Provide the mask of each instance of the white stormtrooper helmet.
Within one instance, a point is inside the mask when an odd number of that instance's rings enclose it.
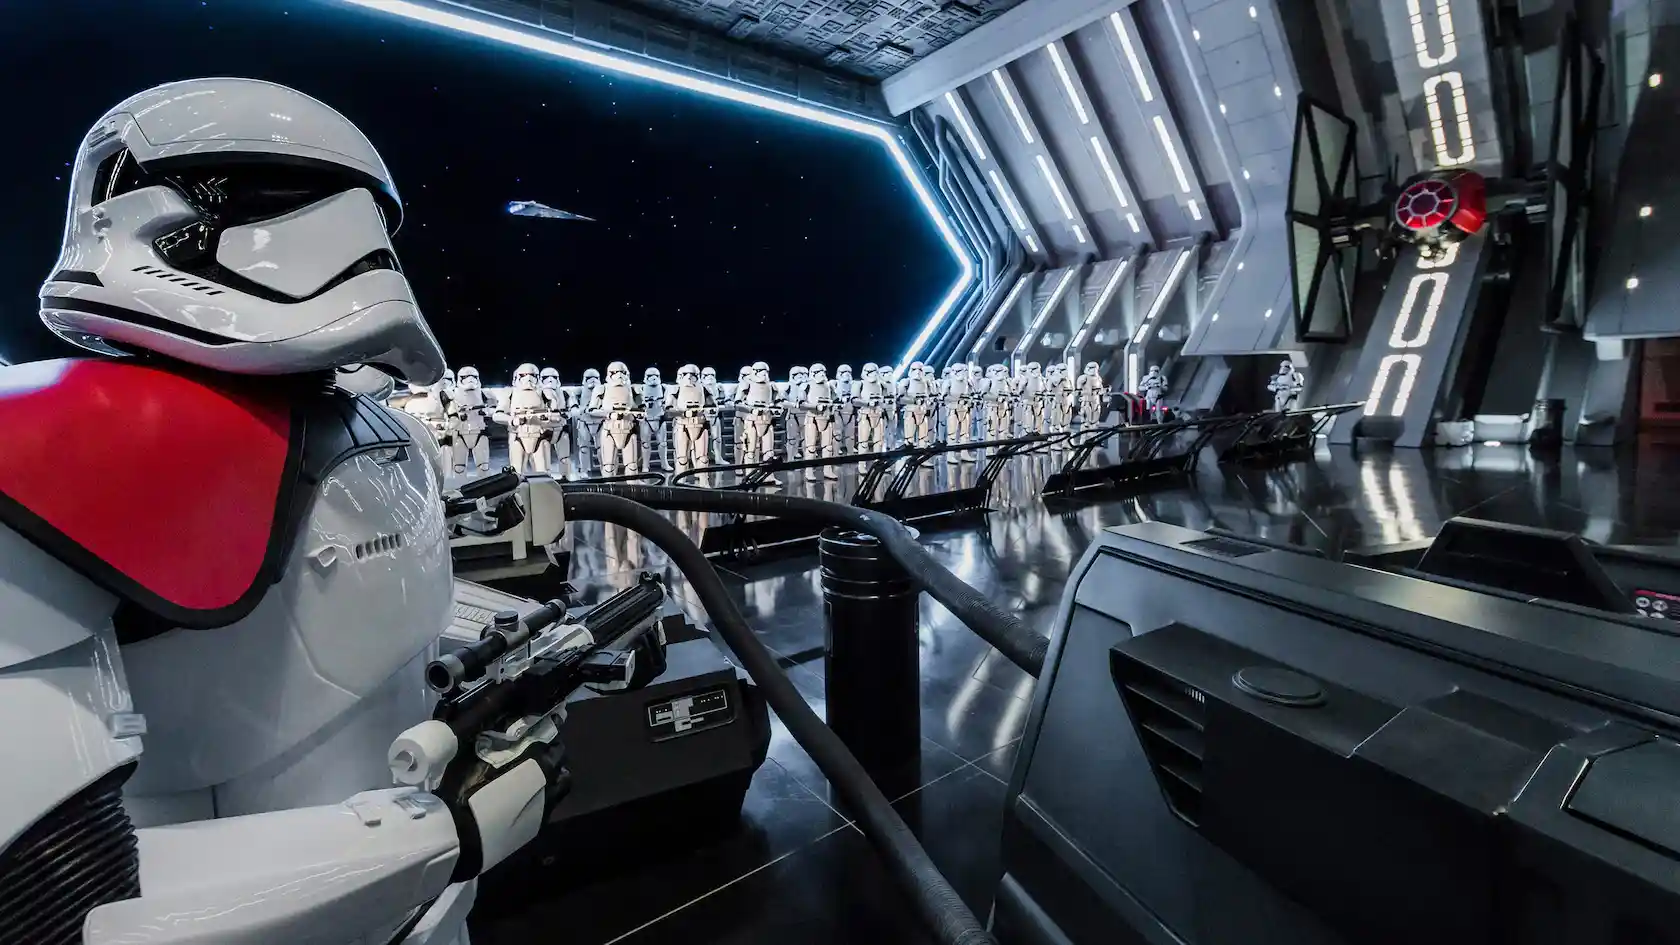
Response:
[[[75,160],[63,245],[54,273],[40,288],[40,315],[50,330],[76,345],[110,355],[149,351],[219,371],[246,374],[299,374],[367,363],[423,385],[437,381],[444,369],[443,355],[394,256],[390,237],[400,223],[401,203],[384,163],[366,137],[346,117],[303,93],[260,80],[216,78],[169,83],[135,95],[110,110],[85,137]]]
[[[853,379],[853,371],[850,365],[846,364],[841,364],[837,366],[835,373],[835,379],[839,381],[849,381]]]
[[[1147,372],[1149,376],[1157,376],[1160,372],[1160,366],[1152,364],[1148,368]]]
[[[550,367],[544,367],[540,373],[539,386],[543,389],[549,391],[557,390],[561,386],[559,373],[557,369]]]
[[[539,385],[539,371],[535,364],[525,363],[518,366],[513,375],[512,384],[513,388],[521,390],[537,390]]]
[[[1028,376],[1037,377],[1041,377],[1043,373],[1042,365],[1037,362],[1029,362],[1026,366],[1026,372]]]
[[[648,367],[644,373],[644,384],[649,386],[661,384],[663,379],[660,372],[657,367]]]
[[[1292,362],[1286,359],[1281,362],[1278,373],[1281,376],[1286,376],[1292,374],[1294,369]]]
[[[581,386],[586,389],[592,389],[601,386],[602,381],[600,372],[597,369],[591,368],[585,370],[582,376]]]
[[[746,384],[752,382],[754,375],[754,369],[751,365],[741,366],[738,375],[737,384]]]
[[[979,364],[971,362],[966,365],[967,374],[970,381],[979,381],[983,376],[983,370]]]
[[[810,366],[809,373],[810,379],[812,383],[826,383],[828,380],[826,366],[820,363],[815,363]]]
[[[376,368],[366,365],[350,365],[338,369],[335,376],[335,382],[338,387],[351,392],[368,396],[380,402],[386,401],[395,390],[395,379],[390,375]]]
[[[702,386],[711,387],[715,387],[718,382],[718,376],[715,368],[709,366],[701,369],[700,376],[700,382]]]
[[[986,376],[995,379],[1007,378],[1009,375],[1009,370],[1008,366],[1002,363],[996,363],[986,367]]]
[[[797,365],[790,368],[789,375],[789,379],[790,383],[801,383],[809,380],[809,373],[806,367]]]
[[[1082,372],[1085,376],[1092,377],[1099,377],[1099,366],[1095,361],[1085,363]]]
[[[438,389],[446,393],[453,391],[456,387],[456,377],[454,371],[449,369],[445,369],[442,374],[441,378],[437,384]]]
[[[909,378],[915,380],[922,380],[926,378],[926,366],[920,362],[914,362],[909,365],[908,373]]]
[[[862,364],[861,373],[861,377],[865,380],[872,381],[876,381],[880,379],[879,367],[873,362]]]
[[[615,361],[608,365],[606,377],[608,383],[616,385],[629,385],[631,381],[630,371],[625,363]]]
[[[754,363],[751,368],[753,382],[770,382],[770,368],[766,362],[759,361]]]
[[[677,378],[679,385],[684,386],[694,386],[698,385],[701,376],[698,367],[692,364],[687,364],[678,369]]]
[[[478,370],[471,366],[465,366],[458,371],[457,382],[458,388],[462,390],[474,390],[481,389],[482,385]]]

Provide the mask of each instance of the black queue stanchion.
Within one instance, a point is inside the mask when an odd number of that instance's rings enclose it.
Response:
[[[831,526],[821,533],[818,543],[824,601],[826,710],[829,726],[891,797],[893,788],[914,789],[899,783],[906,775],[913,777],[920,758],[919,592],[909,576],[888,554],[877,538],[867,534]]]

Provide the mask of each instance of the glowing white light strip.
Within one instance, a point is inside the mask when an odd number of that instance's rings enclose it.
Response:
[[[1036,162],[1047,185],[1051,190],[1066,219],[1070,220],[1074,218],[1072,207],[1057,181],[1049,165],[1047,157],[1041,153],[1035,156]]]
[[[1402,366],[1403,371],[1390,415],[1396,417],[1403,416],[1413,386],[1422,362],[1421,354],[1393,354],[1385,356],[1380,365],[1363,413],[1368,416],[1378,411],[1390,374],[1396,365]]]
[[[1193,219],[1199,222],[1203,217],[1198,202],[1192,199],[1187,202],[1188,209]]]
[[[1055,307],[1061,300],[1077,271],[1077,268],[1069,268],[1057,283],[1015,348],[1013,354],[1013,360],[1018,364],[1026,351],[1036,339],[1039,332]]]
[[[1034,139],[1023,112],[1010,90],[1000,70],[995,68],[991,73],[992,78],[1009,111],[1010,111],[1025,142],[1030,145],[1034,143]]]
[[[1100,138],[1093,136],[1088,140],[1119,208],[1126,209],[1129,205],[1115,169]]]
[[[1122,260],[1114,269],[1109,280],[1101,292],[1092,308],[1083,321],[1070,346],[1075,353],[1084,340],[1090,329],[1099,316],[1104,312],[1112,297],[1117,290],[1129,266],[1129,260]]]
[[[813,122],[874,139],[886,149],[961,268],[960,274],[911,344],[903,360],[907,363],[915,358],[975,279],[975,265],[966,247],[894,131],[888,126],[714,80],[613,54],[607,51],[532,32],[530,27],[508,25],[407,0],[341,0],[349,4],[448,29],[624,75]]]
[[[987,172],[995,191],[1003,203],[1007,214],[1017,230],[1026,231],[1027,225],[1021,210],[1006,188],[998,170],[994,169]]]
[[[1436,0],[1436,13],[1442,41],[1442,50],[1439,57],[1430,53],[1424,27],[1424,20],[1420,0],[1408,0],[1408,9],[1412,33],[1419,63],[1424,68],[1435,68],[1448,64],[1456,58],[1457,49],[1455,32],[1451,12],[1451,0]]]
[[[1023,235],[1030,253],[1036,255],[1040,252],[1040,248],[1036,240],[1032,234],[1027,233]]]
[[[1138,221],[1134,214],[1127,213],[1126,218],[1130,228],[1133,233],[1139,233],[1141,229]]]
[[[1131,352],[1128,356],[1127,381],[1127,390],[1135,393],[1138,383],[1138,366],[1139,355]]]
[[[1133,345],[1140,344],[1148,337],[1154,320],[1164,308],[1170,296],[1176,292],[1181,274],[1191,255],[1191,250],[1182,250],[1173,265],[1161,289],[1141,323],[1132,340]]]
[[[986,161],[986,153],[977,133],[960,101],[956,97],[954,91],[947,91],[944,96],[956,119],[958,125],[964,136],[968,141],[978,161]]]
[[[1437,164],[1446,167],[1469,163],[1475,160],[1475,150],[1468,106],[1462,75],[1457,71],[1439,74],[1424,81],[1424,89],[1427,109]],[[1446,133],[1446,123],[1443,116],[1438,87],[1444,84],[1449,88],[1451,102],[1456,118],[1456,129],[1461,149],[1457,156],[1450,154]]]
[[[1135,78],[1143,102],[1147,103],[1153,101],[1153,95],[1141,64],[1119,12],[1115,12],[1110,15],[1111,23]]]
[[[1076,224],[1071,227],[1071,228],[1079,244],[1083,244],[1088,241],[1082,228]]]
[[[1176,181],[1182,193],[1189,193],[1191,188],[1184,168],[1162,116],[1156,114],[1152,120],[1175,175]]]
[[[1064,87],[1066,93],[1079,121],[1082,125],[1089,124],[1090,119],[1079,94],[1073,82],[1072,77],[1061,53],[1059,42],[1051,42],[1046,48],[1049,52],[1056,70]]]
[[[1011,309],[1023,289],[1031,277],[1030,273],[1019,277],[988,323],[985,329],[971,349],[971,357],[976,356],[995,331],[1005,316]]]
[[[1389,346],[1393,349],[1410,349],[1424,347],[1430,338],[1447,284],[1449,274],[1444,271],[1415,275],[1407,288],[1396,323],[1389,339]],[[1418,297],[1426,283],[1429,287],[1429,295],[1416,331],[1408,338],[1406,329]]]

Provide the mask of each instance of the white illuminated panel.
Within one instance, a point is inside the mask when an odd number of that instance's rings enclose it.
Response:
[[[1140,233],[1140,225],[1135,215],[1131,213],[1126,213],[1126,219],[1130,228],[1133,233]]]
[[[1104,311],[1118,288],[1130,264],[1129,260],[1124,260],[1113,269],[1109,280],[1100,293],[1094,305],[1083,321],[1070,346],[1075,354],[1084,341],[1094,323]]]
[[[406,0],[341,0],[346,3],[570,61],[620,75],[626,75],[846,131],[876,140],[887,152],[962,269],[957,280],[937,306],[906,352],[903,362],[914,360],[975,278],[975,264],[965,246],[892,127],[756,91],[740,85],[707,78],[521,28],[508,21],[499,21]]]
[[[1117,202],[1119,208],[1126,209],[1129,205],[1115,169],[1106,149],[1098,137],[1090,137],[1089,142],[1111,191]]]
[[[1012,308],[1026,284],[1031,278],[1031,274],[1024,274],[1019,277],[995,312],[982,333],[971,350],[971,357],[976,356],[998,327],[1002,320]]]
[[[1156,114],[1152,120],[1175,175],[1176,181],[1182,193],[1189,193],[1191,188],[1185,170],[1164,120],[1162,116]]]
[[[1111,23],[1122,49],[1124,55],[1128,62],[1139,90],[1143,103],[1153,102],[1153,94],[1139,58],[1120,14],[1116,12],[1110,15]]]
[[[1036,158],[1036,162],[1047,185],[1050,189],[1058,205],[1066,219],[1070,220],[1074,218],[1072,207],[1050,168],[1047,157],[1040,153]]]
[[[1453,3],[1468,0],[1406,0],[1414,57],[1425,76],[1421,82],[1436,167],[1451,167],[1475,161],[1474,131],[1462,73],[1456,70],[1440,71],[1457,59],[1459,52],[1453,14]],[[1363,413],[1403,417],[1425,360],[1422,351],[1432,338],[1460,250],[1455,242],[1431,257],[1417,256],[1414,273],[1409,277],[1382,360],[1378,364]]]
[[[1052,59],[1054,67],[1059,76],[1070,103],[1074,109],[1079,122],[1083,125],[1090,122],[1089,115],[1073,82],[1071,74],[1058,42],[1052,42],[1046,47]]]
[[[1024,355],[1057,305],[1062,299],[1077,272],[1077,268],[1070,268],[1063,274],[1023,335],[1013,352],[1013,360],[1018,368]]]
[[[1030,252],[1035,255],[1040,254],[1040,248],[1034,236],[1029,233],[1023,234],[1027,246]]]
[[[1082,228],[1075,223],[1071,228],[1076,239],[1079,244],[1083,244],[1087,242],[1087,238]]]
[[[1007,82],[999,69],[995,69],[990,73],[994,83],[1012,116],[1024,141],[1029,145],[1034,143],[1034,138],[1028,125],[1023,111],[1010,90]]]
[[[1193,220],[1200,221],[1202,218],[1202,213],[1197,201],[1193,199],[1187,202],[1188,209]]]
[[[977,132],[970,119],[965,109],[952,91],[947,91],[944,97],[954,116],[959,127],[974,153],[977,160],[982,161],[986,160],[986,153]]]
[[[1015,202],[1005,186],[1000,174],[995,168],[987,172],[995,191],[1004,205],[1005,210],[1016,230],[1027,231],[1027,224],[1020,208]]]
[[[1182,272],[1191,257],[1191,250],[1182,250],[1175,261],[1160,291],[1154,300],[1132,339],[1133,344],[1140,344],[1148,337],[1155,319],[1164,308],[1170,296],[1177,290]]]

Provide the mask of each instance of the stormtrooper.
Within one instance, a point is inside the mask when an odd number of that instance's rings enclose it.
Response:
[[[1045,370],[1044,413],[1046,431],[1054,433],[1065,432],[1070,424],[1072,385],[1066,374],[1066,365],[1059,361],[1050,363]]]
[[[716,369],[708,366],[701,369],[699,385],[707,394],[713,407],[708,424],[708,439],[710,443],[710,455],[706,461],[718,465],[724,464],[722,442],[721,417],[717,406],[724,402],[724,393],[718,379]]]
[[[433,702],[419,681],[430,650],[452,618],[452,578],[440,484],[445,461],[420,420],[329,383],[339,366],[369,364],[420,387],[440,381],[444,359],[391,249],[402,206],[382,159],[354,124],[321,102],[272,83],[222,78],[171,83],[136,95],[110,110],[81,142],[74,164],[62,252],[39,296],[47,328],[92,356],[0,367],[0,494],[0,711],[17,723],[0,728],[0,753],[8,762],[0,820],[0,940],[19,943],[352,942],[463,945],[478,875],[532,839],[563,791],[558,744],[538,738],[487,762],[464,736],[441,779],[414,779],[390,756],[430,719]],[[112,447],[144,463],[98,462]]]
[[[1151,421],[1158,421],[1164,418],[1164,398],[1168,389],[1168,384],[1158,365],[1150,365],[1145,376],[1139,381],[1137,393],[1143,397],[1147,414]]]
[[[978,363],[970,362],[966,365],[968,387],[970,391],[970,412],[971,418],[968,433],[971,441],[984,437],[984,399],[987,383],[983,368]]]
[[[614,361],[608,366],[605,384],[593,391],[589,412],[599,423],[598,460],[601,475],[606,477],[643,472],[641,432],[645,417],[643,403],[626,364]]]
[[[946,443],[956,445],[971,443],[973,413],[973,391],[969,381],[970,374],[967,365],[957,363],[947,368],[942,394],[946,413]],[[971,451],[953,452],[946,453],[947,462],[971,461],[975,458]]]
[[[801,421],[810,380],[810,371],[804,366],[797,365],[790,368],[789,377],[784,390],[785,425],[784,442],[784,454],[789,457],[796,457],[803,454],[803,444],[802,437],[803,429]]]
[[[839,413],[840,401],[834,385],[828,378],[826,366],[820,363],[811,364],[804,405],[804,446],[806,459],[833,458],[839,453],[838,440],[841,421]],[[838,472],[833,466],[823,467],[822,478],[838,479]],[[817,468],[807,468],[805,479],[814,483],[818,478]]]
[[[664,407],[666,416],[671,417],[675,466],[677,473],[709,465],[711,452],[711,427],[716,415],[716,403],[711,394],[702,386],[700,369],[690,363],[679,368],[676,385],[667,392]]]
[[[594,401],[596,391],[602,386],[601,375],[597,369],[589,368],[584,371],[580,384],[578,400],[570,409],[575,423],[577,441],[575,445],[580,467],[587,462],[593,462],[598,452],[600,421],[589,412],[589,407]]]
[[[449,402],[451,418],[452,462],[453,471],[458,475],[472,471],[489,472],[489,440],[487,428],[491,413],[491,405],[484,394],[479,373],[475,367],[465,366],[458,371],[457,386]]]
[[[494,413],[494,419],[508,429],[509,465],[519,474],[531,473],[547,474],[550,470],[552,432],[558,415],[547,393],[541,387],[540,373],[536,365],[527,362],[516,367],[506,402]]]
[[[1021,406],[1023,415],[1023,429],[1025,434],[1040,434],[1045,432],[1045,384],[1041,365],[1037,362],[1030,362],[1025,365],[1014,380],[1016,396]]]
[[[770,379],[770,369],[764,361],[753,363],[751,375],[737,396],[738,409],[737,445],[740,456],[738,462],[743,465],[752,465],[770,460],[774,450],[774,431],[775,421],[782,410],[778,403],[777,393]]]
[[[1268,390],[1272,393],[1274,400],[1274,410],[1281,412],[1290,410],[1304,388],[1304,379],[1300,372],[1296,371],[1291,361],[1285,358],[1280,364],[1278,372],[1272,376],[1268,383]]]
[[[435,393],[446,406],[453,396],[456,386],[456,377],[454,371],[446,368],[441,378],[435,386]]]
[[[1002,440],[1012,438],[1014,431],[1015,387],[1006,365],[999,363],[990,365],[986,369],[986,384],[984,392],[986,435],[988,440]]]
[[[541,370],[539,377],[539,387],[548,403],[551,419],[549,429],[550,469],[558,476],[564,477],[569,474],[573,449],[573,438],[571,431],[573,408],[570,395],[562,385],[558,369],[546,367]]]
[[[664,406],[666,398],[666,386],[657,367],[650,367],[645,370],[640,396],[645,409],[642,430],[648,467],[663,471],[669,469],[666,445]]]
[[[857,452],[866,454],[879,453],[886,451],[886,431],[888,423],[888,405],[894,400],[895,394],[887,380],[883,378],[876,364],[866,362],[862,367],[860,379],[855,386],[852,401],[855,411],[857,426]],[[866,470],[868,464],[859,462],[860,471]]]
[[[903,441],[906,445],[921,448],[931,446],[933,437],[932,429],[938,397],[937,386],[926,377],[926,367],[920,362],[914,362],[909,366],[900,397],[902,407]]]
[[[746,407],[745,398],[755,376],[753,365],[744,365],[739,370],[736,384],[731,392],[730,403],[732,409],[732,440],[735,465],[746,465],[746,441],[745,428],[747,424],[748,411]]]
[[[1110,392],[1101,378],[1099,365],[1093,361],[1085,364],[1075,384],[1075,394],[1078,405],[1078,412],[1081,429],[1088,429],[1100,424],[1107,411],[1110,396]]]
[[[452,426],[446,405],[441,397],[440,385],[409,384],[409,399],[403,404],[403,410],[424,424],[441,450],[448,452],[452,450]]]
[[[855,407],[853,400],[854,372],[849,364],[841,364],[836,367],[833,379],[834,395],[839,403],[840,426],[837,439],[840,453],[852,453],[855,440]]]

